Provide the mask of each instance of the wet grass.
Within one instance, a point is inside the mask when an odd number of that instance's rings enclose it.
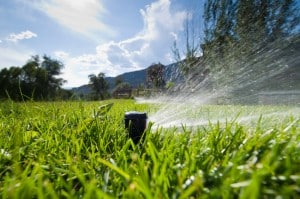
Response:
[[[282,122],[266,124],[258,118],[254,131],[236,120],[228,121],[224,124],[218,123],[212,123],[192,131],[184,126],[180,128],[154,128],[150,122],[146,131],[145,142],[136,146],[128,137],[123,123],[124,112],[133,110],[138,111],[152,112],[157,109],[157,105],[147,104],[138,104],[130,100],[120,100],[116,101],[90,102],[17,103],[9,102],[0,104],[0,197],[5,198],[265,198],[296,198],[300,196],[300,126],[299,113],[283,117]],[[110,109],[99,109],[100,105],[115,103]],[[217,109],[209,105],[206,109]],[[268,113],[271,107],[264,107]]]

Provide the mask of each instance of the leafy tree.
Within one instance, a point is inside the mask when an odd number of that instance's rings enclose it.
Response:
[[[117,76],[115,79],[115,84],[116,88],[118,85],[123,83],[123,79],[122,76]]]
[[[156,64],[153,64],[148,68],[147,73],[147,81],[148,83],[156,88],[163,88],[165,84],[164,76],[163,72],[164,68],[164,66],[160,63]]]
[[[178,42],[174,41],[172,49],[173,54],[176,61],[180,68],[181,72],[187,80],[192,73],[194,72],[197,66],[194,64],[198,61],[198,56],[201,54],[200,49],[200,39],[198,34],[197,34],[199,27],[196,27],[197,19],[197,13],[188,13],[186,18],[185,25],[185,44],[183,52],[183,58],[177,46],[177,43]],[[193,16],[192,18],[190,17]]]
[[[9,70],[6,68],[5,68],[1,70],[0,73],[0,86],[1,84],[0,91],[0,96],[2,96],[2,97],[6,95],[6,92],[8,88],[9,84]]]
[[[89,75],[89,83],[94,92],[94,99],[100,99],[102,100],[108,97],[108,89],[109,87],[107,81],[105,79],[105,74],[101,72],[96,76],[97,75],[93,74]]]
[[[117,96],[120,92],[121,93],[127,94],[128,97],[131,97],[132,90],[132,86],[127,82],[124,82],[120,83],[114,88],[112,94],[114,95],[112,96],[119,97]]]
[[[295,32],[297,27],[299,28],[299,22],[300,16],[297,10],[296,0],[255,0],[251,1],[247,0],[206,0],[204,6],[204,16],[203,14],[205,28],[204,31],[205,37],[204,42],[202,45],[203,55],[212,59],[210,61],[216,60],[224,63],[223,57],[229,58],[228,57],[234,49],[239,52],[243,56],[249,54],[266,45],[266,42],[270,42],[283,37],[289,36]]]
[[[60,61],[52,59],[49,57],[45,55],[43,57],[43,61],[41,64],[41,68],[45,70],[47,72],[48,88],[47,86],[48,92],[49,94],[53,95],[66,81],[61,78],[57,78],[57,76],[61,74],[61,70],[64,66],[63,65]]]
[[[40,60],[38,55],[34,56],[31,56],[33,57],[29,60],[27,62],[21,69],[22,70],[21,79],[22,83],[21,86],[22,94],[28,97],[28,98],[33,97],[34,99],[38,99],[42,98],[43,94],[44,94],[43,89],[39,90],[36,88],[38,79],[37,78],[37,72],[40,67]],[[45,90],[47,90],[46,87]]]
[[[168,89],[169,90],[175,87],[175,83],[171,81],[169,81],[166,83],[166,87],[165,85],[166,89]]]
[[[22,72],[20,68],[18,67],[13,67],[15,66],[8,68],[10,69],[5,68],[0,71],[0,82],[1,86],[0,89],[0,94],[2,98],[6,98],[8,97],[11,99],[21,100],[22,97],[20,93],[21,82],[20,77]]]
[[[208,0],[204,5],[204,24],[205,28],[204,33],[205,35],[204,40],[204,44],[201,45],[204,55],[210,62],[215,61],[217,62],[228,54],[229,50],[233,44],[235,39],[234,38],[234,33],[233,33],[235,17],[235,5],[234,1],[230,0]]]
[[[210,83],[212,83],[212,88],[216,89],[220,88],[224,89],[229,87],[236,90],[240,85],[238,80],[242,79],[248,87],[243,86],[238,92],[248,92],[251,90],[259,91],[266,84],[270,84],[270,82],[262,82],[266,79],[264,76],[272,71],[273,75],[285,70],[283,66],[290,62],[291,66],[296,64],[288,61],[289,57],[293,59],[292,55],[288,55],[284,52],[295,52],[286,37],[294,36],[288,40],[297,40],[299,32],[299,12],[297,12],[295,0],[256,0],[252,1],[246,0],[207,0],[205,4],[204,20],[205,22],[205,39],[202,45],[203,53],[205,62],[204,63],[209,69],[211,74]],[[277,52],[272,50],[277,48]],[[266,52],[268,56],[263,56]],[[285,71],[280,73],[287,74]]]
[[[238,0],[237,2],[236,19],[236,26],[235,30],[239,43],[246,48],[255,50],[263,45],[265,45],[278,39],[282,39],[295,33],[295,30],[299,24],[300,16],[297,10],[296,0],[267,0],[246,1]]]
[[[297,0],[274,0],[269,3],[270,10],[269,15],[269,20],[271,25],[270,28],[270,33],[271,31],[270,38],[273,40],[279,39],[283,37],[290,36],[290,35],[295,33],[295,29],[299,28],[300,19],[299,6],[297,6]]]
[[[6,69],[1,70],[0,75],[0,81],[2,86],[0,90],[0,94],[2,98],[10,97],[14,100],[24,100],[28,99],[41,100],[47,100],[56,99],[62,92],[61,87],[66,80],[56,77],[61,74],[61,70],[63,67],[62,63],[49,57],[45,55],[43,56],[43,60],[41,63],[40,57],[37,55],[31,57],[23,67],[13,67]]]

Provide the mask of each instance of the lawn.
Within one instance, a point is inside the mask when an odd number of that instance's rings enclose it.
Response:
[[[201,114],[201,120],[207,119],[206,125],[199,125],[195,128],[189,128],[184,122],[177,126],[165,128],[161,125],[149,121],[144,142],[136,145],[128,138],[128,134],[124,126],[124,113],[129,110],[148,112],[151,120],[163,104],[137,103],[133,100],[110,100],[98,102],[30,102],[22,103],[4,102],[0,103],[0,197],[5,198],[265,198],[295,198],[300,197],[300,125],[299,112],[291,110],[295,107],[281,106],[215,106],[209,105],[193,108],[194,112],[190,112],[184,121],[192,120],[197,122],[197,117]],[[262,113],[260,117],[252,117],[251,125],[238,119],[258,112]],[[273,115],[271,120],[270,113],[279,111],[289,113]],[[113,103],[112,107],[103,108],[104,105]],[[263,117],[264,113],[268,113],[268,117]]]

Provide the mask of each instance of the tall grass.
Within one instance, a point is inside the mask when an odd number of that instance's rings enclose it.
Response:
[[[224,125],[219,123],[207,125],[192,130],[184,126],[180,128],[152,128],[151,122],[146,130],[145,142],[135,146],[128,137],[123,120],[124,112],[131,110],[151,112],[158,105],[142,104],[136,104],[130,100],[119,100],[117,101],[91,102],[16,103],[10,102],[0,103],[0,197],[5,198],[238,198],[273,198],[277,197],[288,198],[296,198],[300,196],[300,127],[299,114],[285,118],[284,122],[261,128],[261,124],[258,120],[256,128],[250,131],[248,127],[235,121],[228,122]],[[114,103],[111,109],[103,111],[99,106],[110,103]]]

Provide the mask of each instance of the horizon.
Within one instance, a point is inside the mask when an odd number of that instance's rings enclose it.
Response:
[[[67,0],[31,1],[20,0],[2,1],[0,5],[0,17],[9,19],[0,23],[0,63],[0,69],[16,66],[22,67],[33,55],[47,55],[62,62],[64,66],[61,77],[68,81],[62,87],[67,88],[77,87],[88,83],[88,75],[102,72],[108,77],[115,77],[124,73],[145,69],[153,63],[159,62],[165,65],[172,64],[175,60],[171,49],[175,40],[179,45],[184,42],[184,24],[187,20],[191,20],[191,12],[195,5],[202,9],[202,3],[187,2],[183,0],[158,0],[154,1],[146,0],[132,2],[128,0],[120,2],[115,0],[106,1],[94,0],[85,1],[79,0],[75,3]]]

